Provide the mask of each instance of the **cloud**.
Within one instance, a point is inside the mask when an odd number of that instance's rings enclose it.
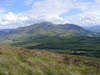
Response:
[[[13,5],[16,1],[17,0],[0,0],[0,4],[5,6],[9,6]]]
[[[95,0],[98,5],[100,2],[100,0]]]
[[[100,18],[100,14],[99,16],[100,10],[100,1],[98,0],[90,1],[92,0],[44,0],[40,1],[38,0],[36,1],[32,0],[26,0],[23,2],[27,5],[31,5],[32,7],[32,9],[23,13],[18,13],[8,12],[8,13],[1,16],[0,19],[0,25],[7,25],[7,27],[12,25],[12,27],[16,27],[28,25],[35,23],[35,22],[48,21],[55,23],[74,23],[80,25],[91,25],[100,24],[99,20]],[[61,16],[62,14],[70,12],[73,9],[77,9],[83,12],[75,14],[74,15],[70,15],[70,16],[66,14],[66,16]],[[75,12],[77,12],[76,10]]]
[[[95,1],[97,3],[94,3],[94,1],[88,0],[89,1],[85,0],[45,0],[43,1],[35,2],[33,5],[31,10],[26,13],[30,14],[28,15],[30,19],[30,20],[39,21],[50,21],[56,23],[66,23],[66,22],[70,23],[74,23],[80,25],[87,25],[100,24],[98,21],[99,17],[98,15],[100,11],[97,11],[100,9],[99,4],[100,6],[99,2]],[[61,15],[68,12],[70,13],[71,8],[72,9],[78,9],[83,12],[81,14],[77,14],[70,16],[61,17],[60,15]],[[75,12],[77,12],[76,10]]]
[[[28,20],[28,18],[19,14],[11,13],[13,12],[9,12],[6,14],[1,16],[0,19],[0,25],[6,25],[4,26],[8,25],[17,25],[20,24],[18,25],[25,24],[24,22]],[[14,26],[16,27],[18,26]]]
[[[60,17],[59,16],[64,13],[70,11],[70,10],[73,6],[72,2],[69,0],[46,0],[42,1],[39,1],[34,3],[31,10],[26,13],[30,14],[27,16],[31,16],[29,17],[33,19],[31,20],[36,19],[39,21],[53,21],[53,20],[57,22],[58,20],[58,22],[63,19]]]
[[[91,2],[86,6],[86,10],[85,8],[82,13],[75,15],[69,16],[64,18],[64,20],[66,20],[71,23],[77,24],[83,26],[89,26],[96,25],[100,25],[100,0],[93,0],[96,2]]]
[[[0,8],[0,14],[3,13],[7,12],[7,10],[3,8]]]
[[[45,0],[43,1],[37,1],[32,5],[32,9],[24,13],[17,13],[17,14],[10,12],[8,12],[8,14],[3,15],[0,20],[1,20],[0,24],[3,25],[8,25],[6,24],[11,25],[9,24],[14,25],[18,25],[18,24],[22,25],[25,24],[23,25],[31,24],[35,22],[44,21],[49,21],[57,23],[58,22],[62,21],[64,20],[60,17],[59,16],[63,13],[67,12],[71,9],[69,8],[72,8],[72,4],[70,0],[57,0],[59,1],[55,0]],[[67,7],[66,5],[67,3]]]
[[[33,0],[25,0],[24,3],[26,5],[31,5],[33,2]]]

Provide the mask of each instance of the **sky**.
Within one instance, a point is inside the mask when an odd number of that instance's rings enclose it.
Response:
[[[46,21],[51,22],[57,24],[71,23],[74,24],[81,26],[89,26],[100,25],[100,0],[0,0],[0,29],[9,29],[7,28],[11,29],[14,28],[27,26],[35,23],[40,22]]]

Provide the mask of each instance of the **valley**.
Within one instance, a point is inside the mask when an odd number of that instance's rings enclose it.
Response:
[[[11,32],[5,32],[1,34],[3,35],[0,35],[1,36],[0,41],[1,44],[5,44],[13,46],[22,47],[28,49],[39,49],[43,50],[44,49],[54,52],[64,54],[83,55],[82,56],[96,57],[99,58],[100,56],[100,34],[95,32],[93,32],[86,30],[83,28],[79,26],[72,24],[61,24],[57,25],[49,22],[40,22],[42,23],[37,23],[26,27],[22,27],[9,31]]]
[[[0,0],[0,75],[100,75],[100,0]]]

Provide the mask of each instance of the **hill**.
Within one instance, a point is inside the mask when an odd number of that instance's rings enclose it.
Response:
[[[38,35],[40,34],[41,35],[53,36],[62,34],[66,32],[67,34],[70,33],[68,34],[76,33],[80,33],[85,31],[85,29],[84,29],[79,26],[72,24],[57,24],[59,25],[48,22],[43,22],[35,24],[34,24],[30,26],[19,28],[16,29],[12,32],[15,33],[27,33],[35,35],[33,34]],[[50,35],[50,33],[51,33],[51,34]],[[53,35],[54,34],[56,35]]]
[[[100,44],[99,40],[100,41],[99,37],[96,37],[100,35],[99,34],[90,32],[86,30],[79,26],[72,24],[55,24],[48,22],[40,22],[42,23],[37,23],[26,27],[22,27],[12,30],[9,32],[1,32],[0,37],[0,43],[7,44],[11,45],[25,48],[30,49],[45,49],[52,50],[54,52],[66,54],[82,55],[86,56],[95,57],[100,57],[100,49],[99,44]]]
[[[4,32],[2,33],[1,31],[0,38],[0,43],[7,44],[11,45],[25,48],[30,49],[48,49],[53,51],[54,52],[66,54],[82,55],[86,56],[95,57],[100,57],[100,46],[99,48],[100,41],[99,37],[96,37],[100,35],[99,34],[90,32],[86,30],[79,26],[72,24],[55,24],[48,22],[40,22],[42,23],[37,23],[26,27],[22,27],[12,30],[9,32]]]
[[[100,32],[100,25],[95,25],[97,26],[85,27],[85,28],[90,31],[95,32]]]
[[[100,38],[98,37],[89,37],[83,36],[85,37],[39,37],[32,39],[27,39],[23,41],[20,41],[12,43],[11,45],[25,48],[30,49],[42,49],[40,50],[44,49],[55,52],[63,54],[69,54],[80,55],[92,57],[100,57]]]
[[[0,31],[0,36],[2,36],[6,34],[6,32]]]
[[[21,48],[14,47],[8,46],[0,45],[0,75],[100,75],[100,59],[94,58],[83,57],[79,56],[65,55],[57,54],[46,51],[29,50]]]
[[[11,40],[15,40],[13,41],[18,40],[22,40],[28,38],[43,37],[48,37],[49,35],[49,37],[53,36],[51,37],[57,36],[61,37],[65,36],[69,37],[76,36],[83,36],[89,34],[89,32],[79,26],[72,24],[57,24],[59,25],[48,22],[42,22],[40,23],[34,24],[30,26],[25,27],[21,27],[14,30],[8,33],[7,33],[6,37]]]
[[[0,29],[0,31],[5,32],[9,32],[15,29]]]

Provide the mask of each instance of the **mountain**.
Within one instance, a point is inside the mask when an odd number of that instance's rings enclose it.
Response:
[[[10,32],[15,29],[0,29],[0,31],[5,32]]]
[[[6,33],[2,31],[0,31],[0,36],[7,34]]]
[[[14,30],[15,29],[0,29],[0,38],[1,36],[0,40],[1,39],[6,37],[6,35],[10,34],[8,33]]]
[[[81,55],[93,57],[98,57],[99,59],[100,55],[100,48],[99,43],[100,45],[100,41],[99,37],[96,37],[100,34],[90,32],[86,30],[79,26],[72,24],[55,24],[48,22],[40,22],[42,23],[38,23],[25,27],[21,27],[13,30],[9,32],[3,33],[5,34],[0,35],[0,43],[7,44],[11,44],[9,45],[21,47],[29,49],[48,49],[52,50],[55,49],[55,52],[59,53],[68,54]],[[62,50],[61,51],[61,52],[58,51]],[[65,51],[68,50],[70,51]]]
[[[28,38],[43,37],[52,37],[57,36],[61,37],[66,36],[70,37],[75,36],[84,36],[88,34],[89,32],[81,27],[73,24],[55,24],[48,22],[40,22],[42,23],[38,23],[25,27],[21,27],[14,30],[8,33],[8,35],[5,35],[9,38],[8,39],[18,40],[22,39],[20,40]]]
[[[63,55],[55,53],[49,52],[44,50],[40,51],[42,50],[32,50],[32,49],[30,50],[17,47],[6,46],[4,45],[0,45],[0,75],[100,75],[100,59],[87,57],[80,56],[68,55],[64,55],[63,53]]]
[[[95,32],[100,32],[100,25],[95,25],[97,26],[85,27],[85,28],[90,31]]]
[[[78,34],[86,31],[84,30],[86,29],[84,29],[79,26],[72,24],[57,24],[59,25],[48,22],[42,22],[40,23],[34,24],[30,26],[26,27],[18,28],[15,30],[14,29],[14,33],[24,33],[22,32],[26,33],[30,33],[31,35],[31,32],[34,36],[34,34],[38,35],[38,34],[43,35],[47,35],[56,36],[52,34],[57,34],[55,35],[60,34],[70,34],[74,33]]]

